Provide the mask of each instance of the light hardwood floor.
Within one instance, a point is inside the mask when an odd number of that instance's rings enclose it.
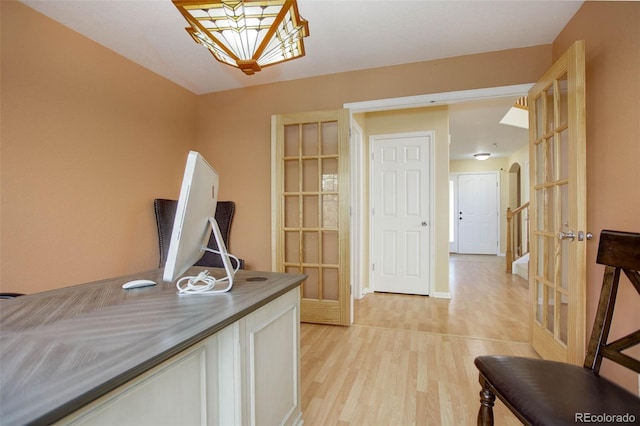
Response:
[[[519,276],[504,274],[504,258],[492,256],[466,256],[452,255],[450,262],[450,281],[451,301],[421,296],[375,293],[355,302],[355,323],[350,327],[327,326],[310,324],[301,324],[301,383],[303,418],[305,426],[326,425],[474,425],[479,404],[478,374],[472,360],[483,354],[500,354],[538,357],[528,343],[527,282]],[[494,412],[496,425],[519,425],[517,419],[497,400]]]

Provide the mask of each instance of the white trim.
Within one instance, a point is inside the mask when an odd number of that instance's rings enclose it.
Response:
[[[364,212],[362,211],[364,204],[364,187],[363,182],[364,178],[363,155],[363,132],[359,125],[355,121],[351,120],[350,125],[351,130],[350,145],[350,160],[351,168],[350,172],[351,197],[350,220],[351,225],[350,230],[350,240],[352,245],[355,249],[350,251],[350,268],[351,282],[353,286],[352,296],[351,300],[356,299],[360,299],[364,297],[364,292],[363,285],[365,273],[362,257],[358,255],[365,250],[364,241],[364,236],[367,230],[363,229],[364,222],[362,219]],[[352,316],[354,311],[352,305]]]
[[[271,225],[271,250],[272,254],[271,259],[271,267],[272,271],[276,271],[277,264],[276,253],[276,245],[278,226],[276,219],[277,205],[278,202],[277,197],[276,173],[277,169],[277,160],[276,156],[277,150],[277,116],[272,114],[271,119],[271,218],[272,216]]]
[[[429,230],[430,248],[429,271],[430,275],[429,280],[429,295],[435,294],[435,287],[436,280],[435,267],[436,263],[435,258],[436,254],[435,245],[435,236],[434,227],[436,215],[435,214],[435,163],[435,148],[436,144],[435,131],[428,131],[430,137],[429,150],[430,148],[429,157],[430,161],[429,168],[429,187],[430,194],[429,205]]]
[[[458,220],[456,220],[458,216],[454,211],[458,211],[458,201],[457,197],[458,189],[458,173],[449,173],[449,184],[453,183],[453,210],[450,211],[447,225],[449,225],[449,221],[453,220],[453,225],[454,241],[449,243],[449,253],[457,253],[459,240],[458,235]],[[451,206],[451,199],[449,203]]]
[[[428,94],[396,98],[391,98],[361,102],[345,103],[342,108],[348,109],[352,112],[368,112],[386,110],[445,105],[461,102],[511,96],[522,96],[523,93],[527,93],[534,83],[524,84],[498,87],[457,91]]]
[[[432,294],[430,294],[430,297],[445,299],[452,299],[451,293],[447,292],[435,292]]]

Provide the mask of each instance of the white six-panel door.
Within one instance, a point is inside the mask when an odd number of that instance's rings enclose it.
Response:
[[[374,291],[428,295],[430,285],[430,156],[432,133],[418,135],[396,135],[372,137],[372,230],[371,234],[372,248],[372,282]]]

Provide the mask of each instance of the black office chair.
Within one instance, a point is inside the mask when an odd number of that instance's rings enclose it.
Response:
[[[640,361],[624,351],[640,344],[640,329],[611,342],[608,337],[614,310],[620,275],[625,274],[640,296],[640,233],[621,232],[603,230],[601,234],[596,263],[605,265],[602,288],[591,337],[583,366],[545,360],[510,356],[479,356],[474,360],[479,373],[481,404],[477,419],[478,425],[489,426],[494,424],[492,408],[497,397],[526,425],[572,425],[592,422],[584,419],[588,416],[610,415],[612,419],[632,418],[632,424],[640,419],[640,397],[599,375],[599,370],[604,357],[640,374]],[[609,419],[597,424],[610,423]]]
[[[154,207],[158,231],[158,235],[160,259],[159,266],[164,267],[167,258],[173,225],[178,203],[176,200],[162,199],[154,199]],[[235,203],[231,201],[218,201],[216,209],[215,218],[218,223],[224,243],[229,250],[229,240],[231,225],[235,209]],[[220,255],[206,251],[203,256],[195,265],[200,266],[224,268]],[[208,243],[208,247],[214,250],[219,250],[213,234],[213,232]],[[239,265],[240,269],[244,269],[244,263],[243,259],[239,259]],[[231,261],[234,268],[236,267],[236,262],[232,257]]]
[[[6,293],[0,293],[0,299],[13,299],[20,296],[25,295],[21,293],[12,293],[8,292]]]

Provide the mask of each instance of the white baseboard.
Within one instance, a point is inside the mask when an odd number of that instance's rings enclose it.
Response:
[[[450,293],[448,292],[434,292],[430,294],[430,296],[435,298],[450,299],[452,298]]]

